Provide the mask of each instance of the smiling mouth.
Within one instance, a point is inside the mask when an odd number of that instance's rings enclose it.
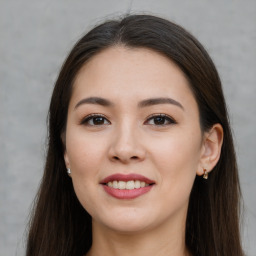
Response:
[[[149,184],[144,181],[137,180],[121,181],[113,180],[115,181],[108,181],[110,182],[103,184],[105,185],[112,188],[122,190],[126,189],[129,190],[137,189],[145,187],[152,185],[153,185],[153,183]]]
[[[109,176],[104,179],[99,184],[103,185],[104,191],[109,195],[118,199],[133,199],[138,197],[150,191],[154,184],[156,183],[152,180],[151,180],[144,176],[137,174],[116,174]]]

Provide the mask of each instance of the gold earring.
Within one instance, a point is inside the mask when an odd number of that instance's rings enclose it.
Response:
[[[206,169],[202,170],[204,171],[203,177],[204,179],[208,179],[208,173]]]

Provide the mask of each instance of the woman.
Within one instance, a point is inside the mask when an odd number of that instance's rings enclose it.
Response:
[[[235,154],[220,80],[212,60],[199,42],[183,28],[161,18],[145,15],[132,15],[120,20],[106,22],[87,33],[74,47],[62,67],[53,92],[49,113],[49,143],[44,175],[31,220],[27,248],[27,255],[85,255],[89,256],[104,255],[173,255],[242,256],[239,231],[239,205],[240,191]]]

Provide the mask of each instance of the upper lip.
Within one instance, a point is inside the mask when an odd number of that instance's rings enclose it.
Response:
[[[136,180],[143,181],[148,184],[152,184],[156,182],[155,181],[148,178],[142,175],[133,173],[129,174],[124,174],[118,173],[106,177],[102,180],[100,182],[101,184],[105,184],[111,181],[125,181]]]

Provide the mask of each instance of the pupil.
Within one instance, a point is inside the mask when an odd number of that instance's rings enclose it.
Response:
[[[165,123],[165,118],[163,117],[156,117],[154,121],[155,121],[155,124],[161,125]]]
[[[104,123],[104,121],[103,117],[95,117],[94,120],[93,120],[95,125],[99,125]]]

